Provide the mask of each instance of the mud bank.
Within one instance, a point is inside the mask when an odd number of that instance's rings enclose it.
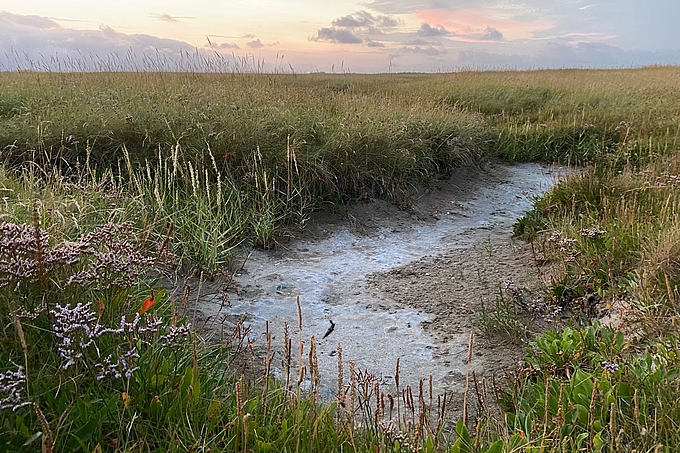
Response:
[[[410,210],[400,210],[385,202],[373,201],[359,205],[341,218],[318,218],[297,238],[275,251],[254,250],[234,279],[237,291],[224,296],[225,285],[214,283],[204,287],[196,305],[204,317],[245,315],[254,341],[261,345],[265,343],[265,321],[269,322],[275,354],[272,367],[280,366],[282,356],[284,323],[288,325],[296,352],[298,337],[309,347],[310,336],[315,336],[324,397],[336,393],[337,351],[341,344],[344,362],[354,361],[356,368],[380,375],[388,385],[393,382],[396,360],[400,358],[400,384],[413,386],[431,374],[436,391],[462,392],[467,370],[474,370],[478,376],[500,369],[517,360],[518,348],[476,335],[471,363],[466,363],[469,339],[481,302],[493,302],[501,283],[511,281],[526,287],[536,287],[536,273],[526,244],[512,239],[512,224],[531,207],[532,198],[548,190],[563,170],[536,164],[524,164],[513,166],[494,166],[483,171],[461,170],[438,190],[422,195]],[[304,328],[299,333],[296,296],[300,297]],[[334,329],[324,338],[333,323]]]

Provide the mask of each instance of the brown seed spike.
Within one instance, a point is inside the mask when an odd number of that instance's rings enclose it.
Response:
[[[301,311],[300,297],[298,294],[296,297],[296,301],[298,314],[298,318],[299,332],[302,332],[303,324],[302,309]]]

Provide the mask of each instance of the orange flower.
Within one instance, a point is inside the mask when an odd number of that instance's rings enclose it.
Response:
[[[128,393],[126,392],[122,392],[121,395],[122,400],[123,400],[125,410],[126,409],[128,409],[131,401],[131,399]]]
[[[99,317],[101,317],[103,314],[105,310],[105,306],[103,301],[98,299],[98,300],[95,301],[95,303]]]
[[[153,306],[155,302],[155,298],[153,289],[151,289],[150,295],[143,303],[141,307],[138,311],[139,314],[143,314]]]

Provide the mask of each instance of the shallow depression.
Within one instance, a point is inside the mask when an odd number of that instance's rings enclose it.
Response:
[[[400,267],[426,256],[435,256],[457,249],[468,249],[474,241],[492,234],[510,238],[513,222],[531,207],[532,198],[549,189],[562,169],[535,164],[495,167],[490,173],[479,173],[478,177],[454,178],[443,189],[424,196],[416,202],[416,212],[428,211],[428,219],[416,216],[404,222],[404,213],[376,202],[361,207],[364,216],[375,217],[377,226],[364,235],[349,223],[329,225],[327,236],[297,239],[278,252],[254,250],[235,279],[239,292],[229,296],[229,306],[221,309],[232,315],[245,315],[256,344],[264,344],[265,321],[269,321],[273,347],[278,351],[273,361],[275,367],[281,363],[283,344],[283,325],[287,323],[293,339],[293,351],[297,351],[297,339],[299,334],[308,348],[310,336],[315,336],[323,394],[328,397],[334,394],[336,386],[338,345],[342,346],[344,362],[355,361],[356,368],[380,375],[388,384],[392,382],[397,358],[400,358],[400,380],[403,385],[417,385],[419,379],[432,374],[437,391],[460,391],[467,364],[469,332],[451,333],[447,338],[446,354],[435,354],[439,346],[423,326],[432,321],[433,314],[396,303],[386,294],[367,283],[367,275]],[[202,298],[199,308],[207,315],[219,313],[221,294]],[[303,317],[303,332],[299,333],[296,298],[299,294]],[[483,373],[484,363],[475,357],[469,366]],[[335,325],[334,331],[324,338],[332,320]]]

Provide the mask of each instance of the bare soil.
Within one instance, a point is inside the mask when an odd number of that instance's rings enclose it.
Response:
[[[547,298],[542,276],[547,271],[537,264],[531,244],[513,236],[513,221],[492,222],[492,217],[507,214],[501,210],[495,212],[477,228],[466,230],[448,240],[438,254],[425,256],[415,261],[386,271],[371,273],[366,276],[367,285],[378,296],[390,299],[396,303],[431,315],[431,321],[422,322],[422,326],[437,344],[433,357],[451,367],[451,360],[460,359],[462,347],[469,348],[467,343],[461,344],[461,336],[468,338],[471,331],[474,336],[472,351],[478,365],[475,367],[480,375],[510,371],[516,366],[524,353],[527,340],[549,326],[539,316],[517,307],[519,316],[529,329],[524,339],[512,337],[500,332],[482,331],[480,315],[483,304],[487,310],[494,310],[496,299],[510,296],[502,289],[510,285],[521,290],[525,303],[541,307]],[[373,234],[382,228],[401,229],[410,221],[435,222],[446,216],[466,216],[466,204],[479,202],[479,190],[510,182],[506,166],[492,166],[483,170],[472,168],[460,169],[449,182],[424,195],[406,212],[410,219],[391,205],[383,203],[370,203],[355,207],[348,216],[356,233]],[[460,383],[463,377],[457,372],[450,380]]]
[[[275,348],[274,365],[281,362],[284,325],[293,337],[303,339],[307,347],[312,336],[316,339],[319,367],[330,398],[335,393],[338,345],[343,347],[343,358],[378,376],[389,386],[394,382],[395,361],[401,359],[400,382],[416,387],[419,379],[433,376],[435,390],[461,394],[470,371],[480,378],[514,368],[527,344],[509,336],[480,331],[479,313],[483,305],[493,311],[501,286],[508,284],[522,289],[524,302],[529,305],[542,298],[539,269],[535,266],[530,245],[512,237],[513,222],[531,207],[531,198],[547,190],[562,169],[532,164],[514,166],[492,165],[482,169],[462,169],[434,190],[415,190],[412,206],[406,210],[382,200],[370,200],[339,213],[314,213],[307,226],[274,250],[252,250],[232,281],[188,281],[195,293],[190,297],[198,320],[217,320],[225,332],[244,316],[253,342],[263,345],[267,325]],[[304,319],[302,332],[298,330],[297,296],[299,296]],[[474,337],[471,359],[468,363],[470,332]],[[326,336],[332,321],[334,330]]]

